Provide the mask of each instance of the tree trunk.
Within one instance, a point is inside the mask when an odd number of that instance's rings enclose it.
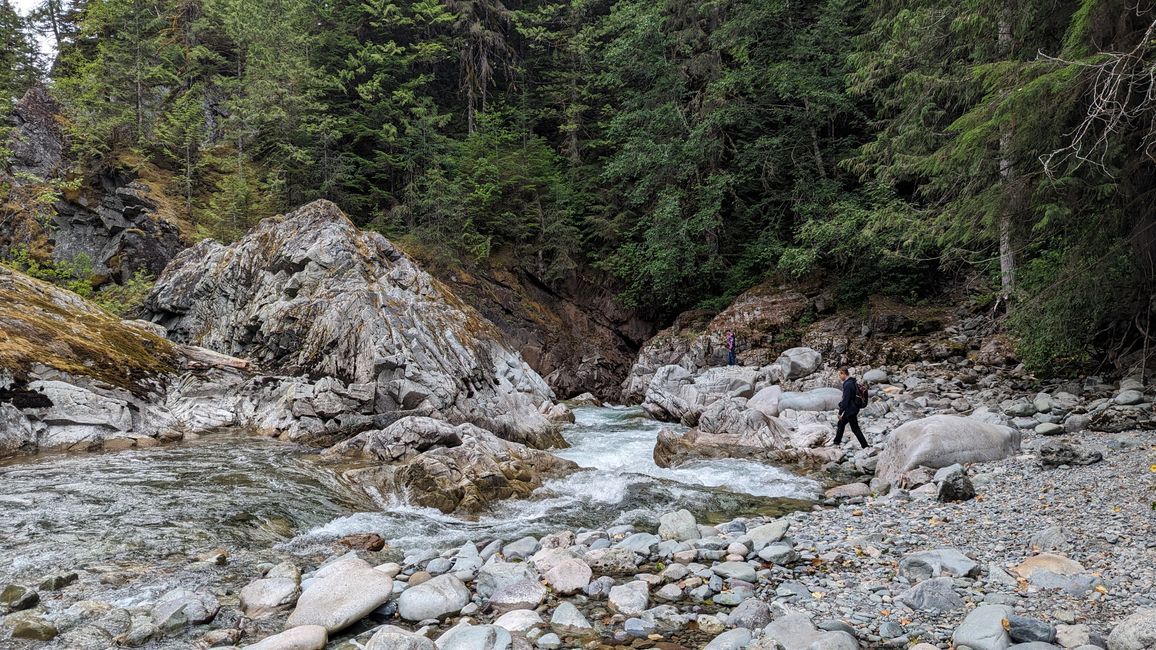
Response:
[[[1010,299],[1015,287],[1016,263],[1012,233],[1014,225],[1014,213],[1017,201],[1005,200],[1002,205],[998,220],[999,249],[1001,292],[1004,299]],[[1014,182],[1014,173],[1011,152],[1013,126],[1007,125],[1002,127],[999,142],[999,172],[1005,195],[1007,198]],[[1006,58],[1010,55],[1012,43],[1011,25],[1007,18],[1007,8],[1005,4],[1004,12],[998,23],[998,42],[1001,55]]]

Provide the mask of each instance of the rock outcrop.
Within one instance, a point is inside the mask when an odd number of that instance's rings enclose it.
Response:
[[[0,245],[22,246],[51,255],[53,261],[77,263],[82,258],[91,262],[93,277],[122,283],[140,269],[157,276],[178,252],[187,245],[176,223],[161,216],[160,204],[148,185],[133,175],[115,170],[103,172],[81,187],[60,191],[56,184],[64,177],[68,163],[65,157],[68,142],[59,124],[59,109],[44,87],[32,87],[13,109],[13,128],[8,145],[13,154],[7,169],[0,170],[0,179],[10,184],[9,201],[20,207],[16,213],[8,215],[0,240]],[[49,205],[43,203],[43,196],[56,194],[60,197]]]
[[[386,495],[396,495],[418,505],[435,508],[447,513],[476,513],[495,500],[526,496],[543,485],[544,479],[563,476],[579,469],[575,463],[523,445],[505,440],[472,424],[453,425],[426,417],[411,417],[402,419],[383,430],[367,431],[326,451],[326,455],[351,457],[385,462],[372,467],[349,470],[345,474],[352,482]]]
[[[320,200],[281,217],[267,219],[241,240],[229,246],[208,240],[182,252],[164,272],[146,303],[148,319],[165,327],[172,339],[255,361],[265,373],[309,378],[317,387],[325,378],[336,382],[345,393],[315,389],[310,407],[293,411],[300,430],[317,434],[333,428],[330,423],[344,413],[429,415],[455,423],[473,423],[506,438],[541,448],[566,445],[556,429],[538,410],[554,396],[546,383],[520,356],[503,345],[495,328],[379,234],[361,231],[332,203]],[[319,409],[317,393],[332,393]],[[371,428],[359,419],[359,430]]]

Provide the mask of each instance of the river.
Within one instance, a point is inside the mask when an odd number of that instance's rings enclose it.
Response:
[[[421,548],[445,548],[467,540],[512,539],[570,528],[633,524],[652,527],[663,512],[686,507],[703,521],[724,521],[740,515],[773,514],[799,506],[819,495],[819,484],[779,469],[743,460],[706,461],[668,470],[655,466],[651,451],[662,424],[646,418],[641,409],[581,407],[563,434],[572,446],[557,453],[585,468],[567,478],[550,481],[529,499],[503,502],[476,519],[465,519],[379,497],[375,500],[340,481],[331,467],[317,461],[312,449],[237,433],[221,433],[173,446],[92,454],[57,454],[5,461],[0,467],[0,583],[36,584],[45,575],[76,570],[82,577],[63,602],[45,602],[50,611],[82,596],[126,607],[143,604],[175,586],[238,586],[255,574],[250,565],[277,557],[331,555],[335,538],[354,533],[378,532],[398,553]],[[219,547],[231,557],[226,568],[198,560]]]

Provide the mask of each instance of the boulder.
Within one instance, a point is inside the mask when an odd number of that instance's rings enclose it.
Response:
[[[510,650],[513,646],[513,638],[508,630],[494,625],[485,625],[477,626],[466,624],[461,624],[452,628],[440,636],[436,641],[436,645],[439,650]]]
[[[320,625],[330,633],[339,631],[357,622],[388,600],[393,591],[393,580],[388,574],[375,570],[371,564],[355,557],[350,557],[333,562],[319,569],[300,596],[295,608],[286,621],[287,628],[305,625]]]
[[[503,613],[516,610],[534,609],[540,605],[547,596],[547,589],[535,579],[523,579],[511,584],[501,587],[490,596],[490,605],[496,613]]]
[[[964,603],[961,597],[955,593],[953,586],[953,579],[948,577],[926,579],[900,594],[899,601],[915,610],[936,613],[942,613],[963,610]]]
[[[496,328],[464,304],[381,235],[359,229],[332,203],[318,200],[281,217],[266,219],[240,241],[228,246],[207,239],[180,253],[164,271],[146,302],[145,318],[164,326],[173,340],[252,360],[275,374],[333,378],[341,383],[372,386],[374,413],[405,411],[441,417],[455,423],[474,423],[507,439],[539,448],[566,446],[557,429],[538,410],[554,396],[545,381],[513,351],[505,347]]]
[[[245,650],[323,650],[328,642],[328,634],[325,627],[317,625],[304,625],[289,629],[283,632],[265,638],[255,643],[244,646]]]
[[[434,508],[446,513],[471,513],[483,510],[492,502],[513,497],[524,497],[543,485],[545,479],[565,476],[578,469],[577,464],[549,453],[503,439],[472,424],[452,425],[425,417],[412,416],[403,418],[384,430],[367,432],[327,450],[326,454],[378,458],[392,463],[347,471],[345,475],[350,481],[383,493],[398,495],[416,505]]]
[[[151,618],[160,629],[169,632],[177,631],[187,626],[209,622],[216,617],[220,604],[216,597],[206,592],[193,592],[182,588],[167,593],[158,600],[151,610]]]
[[[299,595],[300,573],[291,563],[285,563],[273,569],[267,577],[252,582],[240,591],[240,606],[245,615],[251,618],[260,618],[278,613],[293,605]]]
[[[416,622],[429,619],[437,619],[460,612],[470,601],[470,590],[452,573],[435,577],[418,585],[409,588],[402,592],[398,602],[398,613],[404,620]]]
[[[999,460],[1017,452],[1020,447],[1020,433],[1012,428],[980,422],[973,419],[947,415],[936,415],[903,424],[892,432],[880,456],[876,476],[893,483],[898,482],[904,473],[920,466],[940,468],[958,463],[963,464]]]
[[[974,650],[1007,650],[1011,645],[1011,639],[1003,623],[1013,612],[1011,607],[996,605],[981,605],[969,613],[953,634],[952,641],[957,646],[965,646]]]
[[[662,515],[659,519],[658,535],[663,539],[681,541],[687,541],[697,539],[701,537],[694,515],[686,509]]]
[[[750,650],[772,650],[777,647],[787,650],[858,650],[858,641],[845,631],[831,631],[819,630],[807,615],[799,613],[781,617],[765,627],[763,637],[750,646]]]
[[[536,627],[544,626],[544,622],[539,614],[533,610],[525,609],[519,609],[506,612],[499,617],[494,621],[494,625],[501,627],[511,632],[517,632],[524,633]]]
[[[780,413],[788,410],[801,411],[828,411],[837,410],[842,398],[842,391],[837,388],[818,388],[803,392],[784,392],[780,398],[778,406]]]
[[[776,362],[782,372],[782,376],[786,379],[796,379],[808,376],[817,370],[822,360],[821,354],[813,349],[804,347],[790,348],[782,353]]]
[[[747,401],[747,407],[758,411],[769,418],[779,416],[779,403],[783,393],[782,389],[778,386],[769,386],[758,391]]]
[[[425,637],[392,625],[385,625],[377,630],[365,646],[365,650],[434,650],[434,643]]]
[[[563,601],[556,608],[550,619],[550,627],[557,633],[564,635],[580,637],[590,636],[594,633],[594,629],[587,619],[572,603]]]
[[[563,561],[548,570],[543,576],[547,584],[558,593],[564,595],[571,595],[583,590],[591,581],[594,572],[586,562],[575,558],[563,560]]]
[[[1107,640],[1108,650],[1149,650],[1156,646],[1156,609],[1149,609],[1139,611],[1126,618],[1114,627]]]
[[[612,611],[628,616],[639,616],[647,609],[649,601],[649,586],[645,581],[636,580],[622,585],[617,585],[611,588],[609,596],[609,606]]]
[[[921,551],[909,554],[900,561],[899,568],[900,574],[915,582],[941,576],[956,577],[973,577],[979,573],[979,566],[976,562],[954,549],[936,549],[938,550]]]

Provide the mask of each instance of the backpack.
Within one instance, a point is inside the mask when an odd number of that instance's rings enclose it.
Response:
[[[868,388],[866,384],[861,382],[857,382],[856,385],[855,404],[860,408],[864,408],[867,406],[869,397]]]

